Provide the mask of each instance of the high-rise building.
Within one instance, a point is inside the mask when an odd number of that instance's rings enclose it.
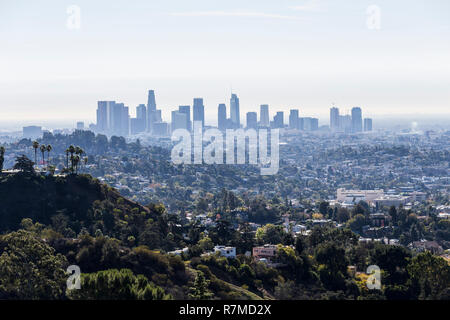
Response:
[[[187,116],[186,114],[179,111],[172,111],[171,128],[171,130],[172,132],[178,129],[183,129],[187,130],[188,129],[187,124]]]
[[[361,108],[357,107],[353,107],[355,108],[352,108],[352,112],[351,116],[352,120],[352,131],[353,133],[357,133],[362,132],[362,113]]]
[[[109,132],[111,135],[120,136],[122,135],[122,120],[124,104],[122,103],[115,103],[115,104],[111,106],[110,119],[110,125]]]
[[[156,102],[154,90],[149,90],[148,93],[148,99],[147,108],[150,110],[155,111],[156,109]]]
[[[203,98],[194,98],[193,105],[193,121],[201,121],[202,123],[202,128],[204,125],[204,111]]]
[[[349,115],[340,115],[339,118],[339,132],[350,133],[352,132],[352,117]]]
[[[127,137],[130,133],[130,124],[129,107],[125,106],[122,108],[121,123],[121,136]]]
[[[97,113],[97,117],[96,130],[101,133],[107,133],[109,130],[111,126],[110,120],[111,120],[110,114],[112,110],[112,106],[115,104],[115,101],[98,101]]]
[[[261,105],[260,108],[260,126],[263,127],[269,127],[270,123],[269,116],[269,105]]]
[[[146,123],[147,121],[147,130],[148,132],[152,132],[153,127],[152,129],[154,123],[157,122],[156,107],[156,102],[154,90],[149,90],[148,92],[147,111],[147,118]]]
[[[240,112],[239,99],[236,94],[232,94],[231,96],[230,103],[230,116],[233,127],[238,128],[240,127]]]
[[[372,119],[370,118],[365,118],[364,121],[364,130],[365,132],[369,132],[372,131]]]
[[[255,112],[248,112],[246,115],[246,120],[247,128],[257,129],[257,113]]]
[[[338,131],[339,129],[339,109],[335,107],[332,107],[330,110],[330,130],[333,131]]]
[[[136,108],[136,117],[137,119],[141,119],[143,121],[145,128],[147,124],[147,108],[145,104],[139,104]]]
[[[218,107],[218,129],[222,131],[223,131],[227,129],[227,116],[226,105],[224,104],[219,104]]]
[[[129,135],[130,131],[130,127],[129,110],[123,103],[117,103],[114,101],[98,101],[96,131],[102,133],[110,135],[121,136],[125,136]]]
[[[301,118],[303,122],[303,130],[306,131],[314,131],[318,130],[318,120],[317,118],[307,117],[303,117],[305,118]]]
[[[146,130],[145,123],[143,120],[144,119],[135,118],[131,118],[130,121],[130,134],[134,135],[137,134],[144,132]]]
[[[167,136],[168,134],[168,126],[167,122],[155,122],[153,125],[153,129],[152,134],[158,136]]]
[[[27,127],[23,127],[23,138],[28,138],[33,139],[42,137],[43,134],[42,127],[38,126],[25,126]]]
[[[191,122],[190,110],[190,106],[188,105],[184,106],[179,106],[179,110],[178,111],[186,115],[186,129],[189,131],[191,131],[192,127]]]
[[[77,130],[84,130],[84,122],[80,121],[76,123],[76,126]]]
[[[291,111],[290,109],[289,122],[289,128],[292,129],[299,130],[299,110],[297,109],[292,109]]]
[[[271,127],[274,128],[283,128],[284,126],[284,113],[282,111],[278,111],[280,112],[277,112],[272,123]]]
[[[145,104],[141,104],[136,107],[136,118],[134,118],[130,119],[130,134],[134,135],[142,132],[146,131],[147,110],[147,108]]]

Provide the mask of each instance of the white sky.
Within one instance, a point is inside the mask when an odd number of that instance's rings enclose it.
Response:
[[[226,103],[229,109],[230,88],[240,97],[242,122],[247,111],[259,111],[259,105],[269,103],[272,115],[277,110],[287,111],[292,108],[299,108],[302,115],[326,116],[332,103],[344,110],[357,106],[363,107],[364,116],[413,113],[439,114],[450,113],[450,0],[375,0],[371,1],[338,0],[233,0],[67,1],[44,1],[0,0],[0,121],[77,120],[94,121],[97,100],[114,100],[124,102],[134,115],[136,105],[146,102],[147,89],[155,89],[158,108],[162,109],[165,120],[170,121],[170,112],[179,105],[191,104],[194,97],[204,97],[206,118],[215,123],[218,103]],[[380,31],[367,28],[367,7],[376,4],[381,10]],[[69,5],[78,5],[81,10],[80,29],[69,29],[66,25],[69,16],[66,11]]]

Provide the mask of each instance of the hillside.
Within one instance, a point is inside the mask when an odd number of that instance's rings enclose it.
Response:
[[[174,226],[174,217],[168,217],[163,206],[158,205],[142,206],[121,196],[118,192],[88,175],[47,176],[36,174],[0,174],[0,192],[3,204],[0,208],[0,299],[184,299],[188,297],[197,274],[180,257],[164,254],[160,249],[168,251],[183,244],[181,231]],[[220,284],[220,293],[218,297],[260,299],[256,294],[216,278],[214,282]],[[78,265],[82,273],[82,290],[67,292],[65,269],[70,265]]]

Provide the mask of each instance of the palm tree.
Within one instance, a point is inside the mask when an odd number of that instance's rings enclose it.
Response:
[[[76,155],[73,160],[73,161],[75,168],[75,172],[77,175],[78,171],[78,166],[80,162],[80,157],[77,155]]]
[[[33,141],[32,146],[34,148],[35,156],[35,164],[37,164],[37,150],[39,147],[39,143],[37,141]]]
[[[73,154],[74,154],[76,149],[75,148],[73,145],[70,145],[68,149],[68,153],[69,152],[71,156],[70,155],[71,165],[71,170],[73,174],[74,165],[74,161],[73,163],[74,159]]]
[[[88,162],[88,157],[86,157],[88,156],[84,157],[83,162],[84,162],[84,166],[85,168]]]
[[[5,149],[3,146],[0,146],[0,173],[2,172],[3,168],[4,159]]]
[[[70,154],[68,147],[65,151],[66,155],[66,168],[68,168],[69,164],[68,166],[69,158],[69,152]]]
[[[48,155],[48,163],[50,163],[50,153],[52,149],[52,147],[49,143],[49,146],[48,144],[46,148]]]
[[[40,147],[40,150],[42,154],[42,160],[43,158],[42,162],[43,160],[42,164],[45,165],[45,152],[47,149],[46,145],[44,144],[43,143]]]

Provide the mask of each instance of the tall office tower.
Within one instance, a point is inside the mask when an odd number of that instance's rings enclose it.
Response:
[[[299,130],[303,131],[304,129],[304,118],[300,117],[299,116],[298,122],[298,126]]]
[[[291,111],[290,109],[289,122],[289,128],[292,129],[299,130],[299,110],[297,109],[292,109]]]
[[[246,121],[247,127],[248,129],[252,128],[253,129],[257,129],[258,124],[257,123],[257,113],[255,112],[248,112],[246,115]]]
[[[303,122],[303,130],[306,131],[314,131],[318,130],[318,119],[316,118],[308,117],[304,117],[306,118],[301,118]]]
[[[110,113],[112,110],[112,106],[116,103],[113,101],[98,101],[97,116],[96,130],[99,132],[103,133],[107,133],[110,127]]]
[[[155,111],[155,121],[158,122],[162,122],[162,110],[159,109]]]
[[[312,130],[312,126],[311,119],[310,117],[306,117],[302,118],[303,120],[303,130],[306,131],[310,131]]]
[[[156,115],[155,116],[156,108],[156,103],[154,90],[149,90],[148,93],[147,112],[147,118],[146,122],[147,126],[147,131],[150,132],[152,131],[152,127],[153,123],[157,122]]]
[[[284,126],[284,113],[280,111],[279,112],[278,111],[274,117],[273,124],[272,128],[283,128]]]
[[[353,107],[355,108],[352,108],[351,116],[352,120],[352,132],[355,133],[362,132],[362,113],[361,108],[357,107]]]
[[[183,129],[187,130],[188,129],[187,124],[187,115],[184,113],[177,111],[172,111],[171,116],[172,114],[171,125],[171,130],[172,132],[178,129]]]
[[[193,105],[193,121],[201,121],[202,123],[202,128],[204,125],[204,111],[203,98],[194,98]]]
[[[311,118],[311,131],[317,131],[319,128],[319,119],[315,118]]]
[[[222,131],[225,131],[227,128],[227,116],[226,105],[224,104],[219,104],[218,107],[218,129]]]
[[[157,136],[167,136],[168,132],[168,126],[167,122],[157,122],[155,123],[154,124],[152,134],[153,134]]]
[[[269,105],[261,105],[260,108],[260,126],[263,127],[269,127],[270,123],[269,118]]]
[[[122,108],[121,123],[121,136],[127,137],[130,133],[130,124],[129,107],[125,106]]]
[[[84,130],[84,122],[80,121],[76,123],[76,126],[77,130]]]
[[[147,131],[146,130],[147,109],[145,104],[141,104],[136,107],[136,118],[134,118],[130,119],[130,125],[129,123],[130,129],[130,134],[134,135],[142,132]]]
[[[186,129],[189,131],[191,131],[192,127],[191,122],[190,110],[190,106],[188,105],[186,106],[179,106],[179,112],[185,114],[186,116]]]
[[[372,119],[370,118],[365,118],[364,121],[364,131],[368,132],[372,131]]]
[[[25,126],[27,127],[23,127],[23,138],[29,138],[33,139],[42,137],[43,134],[42,127],[38,126]]]
[[[332,107],[330,110],[330,130],[333,131],[338,131],[339,129],[339,109],[335,107]]]
[[[339,116],[339,132],[350,133],[352,132],[352,117],[349,115],[341,115],[343,116]]]
[[[155,111],[156,109],[156,103],[154,90],[149,90],[148,93],[148,99],[147,108],[150,110]]]
[[[240,128],[240,114],[239,99],[236,94],[232,94],[231,96],[230,103],[230,117],[234,128]]]
[[[110,117],[110,121],[109,134],[117,136],[121,136],[122,134],[122,120],[124,104],[122,103],[114,103],[111,107]]]
[[[147,112],[147,108],[145,104],[139,104],[136,108],[136,118],[139,119],[143,119],[145,124],[146,124]]]

